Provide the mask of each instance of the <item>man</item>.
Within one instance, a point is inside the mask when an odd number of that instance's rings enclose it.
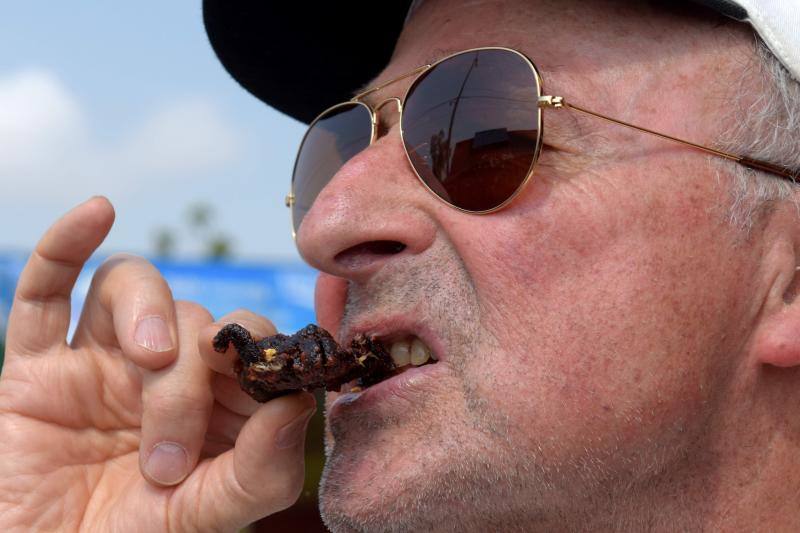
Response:
[[[381,120],[375,140],[341,164],[304,211],[294,209],[298,249],[321,272],[316,295],[319,323],[345,340],[360,331],[380,335],[396,352],[427,350],[437,359],[365,391],[328,397],[329,454],[320,494],[324,519],[333,531],[789,531],[799,530],[800,448],[800,300],[796,298],[800,235],[795,189],[783,179],[797,167],[798,84],[770,58],[759,58],[751,29],[694,6],[620,1],[431,0],[415,4],[387,65],[368,86],[381,88],[362,97]],[[68,214],[45,235],[21,279],[8,335],[7,363],[1,384],[0,519],[6,529],[230,530],[289,505],[299,492],[303,428],[312,407],[308,395],[287,396],[258,407],[235,388],[229,366],[210,349],[210,338],[223,323],[237,321],[262,336],[274,331],[267,320],[242,311],[215,322],[199,307],[171,301],[168,288],[149,264],[131,256],[115,256],[98,273],[72,345],[65,344],[67,295],[81,265],[108,232],[114,215],[106,200],[94,199]],[[435,181],[433,148],[426,159],[405,143],[434,111],[405,123],[415,107],[410,94],[404,105],[404,137],[399,136],[397,101],[416,80],[402,75],[461,50],[491,46],[512,48],[537,62],[547,95],[561,95],[573,105],[663,133],[748,156],[743,162],[772,172],[753,172],[713,155],[541,100],[546,133],[532,178],[489,214],[461,210],[447,180]],[[525,136],[496,128],[472,141],[475,150]],[[489,178],[518,154],[499,150],[484,158]],[[468,71],[484,72],[496,60],[484,53],[467,57]],[[783,46],[781,59],[789,65],[799,51]],[[459,146],[455,150],[438,175],[457,163]],[[782,13],[798,17],[796,3]],[[770,44],[792,42],[778,35]]]

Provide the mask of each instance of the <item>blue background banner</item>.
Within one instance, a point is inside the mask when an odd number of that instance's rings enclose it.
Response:
[[[247,309],[270,319],[281,332],[291,333],[314,321],[313,296],[316,271],[301,263],[289,262],[261,263],[237,263],[197,261],[153,260],[153,264],[158,268],[172,289],[174,298],[194,301],[206,307],[216,319],[239,308]],[[23,254],[0,254],[0,334],[5,329],[17,279],[27,259]],[[77,282],[72,297],[72,317],[70,335],[76,326],[93,274],[104,258],[89,260]]]

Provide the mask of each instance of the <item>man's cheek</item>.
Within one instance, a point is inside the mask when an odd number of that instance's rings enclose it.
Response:
[[[627,366],[620,361],[586,350],[569,355],[550,352],[542,348],[536,356],[517,354],[494,364],[492,371],[475,364],[470,366],[466,379],[473,384],[467,404],[475,426],[482,427],[485,433],[499,435],[495,445],[507,448],[507,453],[528,453],[538,457],[546,465],[576,464],[583,455],[605,458],[604,462],[646,459],[653,442],[669,442],[677,448],[685,447],[690,438],[702,431],[702,422],[708,409],[708,398],[703,394],[711,389],[703,386],[698,372],[694,376],[683,370],[680,376],[671,368]]]

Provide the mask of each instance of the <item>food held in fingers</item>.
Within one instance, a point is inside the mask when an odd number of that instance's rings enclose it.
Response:
[[[278,334],[256,341],[248,330],[238,324],[228,324],[221,329],[213,339],[213,347],[217,352],[224,353],[232,343],[240,357],[234,362],[234,370],[242,389],[260,403],[299,390],[309,391],[319,388],[337,392],[343,384],[356,380],[359,387],[367,387],[389,376],[396,368],[387,350],[379,341],[361,334],[356,335],[351,342],[349,350],[343,349],[326,330],[312,324],[291,335]]]

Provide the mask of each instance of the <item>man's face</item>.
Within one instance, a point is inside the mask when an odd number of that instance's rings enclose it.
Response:
[[[743,237],[727,224],[728,191],[703,154],[563,110],[544,110],[544,148],[532,181],[508,208],[486,216],[460,213],[441,202],[421,186],[404,154],[392,105],[379,112],[387,127],[378,141],[348,162],[323,191],[298,232],[298,245],[306,260],[323,271],[316,293],[320,323],[344,340],[361,331],[392,341],[419,337],[440,360],[356,394],[328,396],[329,454],[321,492],[323,514],[334,529],[501,530],[530,529],[532,524],[588,523],[585,515],[624,494],[643,494],[666,486],[701,463],[714,438],[708,422],[723,408],[721,402],[756,309],[746,298],[755,276],[756,245],[741,246]],[[469,2],[429,0],[414,14],[377,84],[451,52],[478,46],[510,46],[530,56],[544,74],[544,94],[557,94],[584,107],[657,130],[712,144],[725,111],[710,93],[708,79],[726,80],[730,57],[745,53],[746,41],[734,30],[724,43],[714,35],[712,23],[630,2]],[[372,104],[404,93],[408,79],[373,95]]]

